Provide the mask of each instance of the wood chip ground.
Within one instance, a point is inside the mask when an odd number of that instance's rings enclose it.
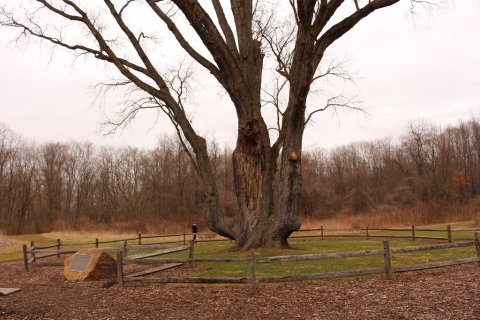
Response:
[[[123,289],[111,282],[93,282],[77,283],[64,281],[60,269],[32,267],[32,272],[25,273],[20,262],[0,263],[0,283],[2,287],[17,287],[23,290],[12,295],[0,297],[0,319],[148,319],[357,319],[480,319],[480,267],[474,264],[413,273],[396,274],[392,280],[387,280],[382,276],[328,280],[260,286],[254,295],[247,285],[184,285],[128,284]],[[181,267],[165,271],[170,276],[187,274],[191,269]]]

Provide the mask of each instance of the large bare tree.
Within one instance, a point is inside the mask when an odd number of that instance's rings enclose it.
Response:
[[[39,38],[80,55],[89,55],[114,66],[124,78],[115,85],[132,85],[144,93],[145,97],[136,101],[126,111],[124,121],[144,108],[159,108],[167,114],[183,138],[205,187],[206,205],[206,221],[211,230],[235,240],[235,246],[240,249],[268,246],[288,247],[288,236],[300,227],[299,214],[301,179],[302,140],[306,124],[315,113],[329,107],[343,107],[349,102],[337,97],[329,98],[325,106],[312,110],[307,109],[307,100],[312,91],[312,84],[328,74],[345,76],[339,64],[321,65],[327,48],[373,12],[397,3],[402,0],[291,0],[275,2],[259,0],[202,1],[198,0],[111,0],[97,1],[53,0],[8,1],[0,9],[0,25],[20,29],[20,36]],[[238,120],[238,136],[233,158],[234,181],[239,208],[238,215],[228,216],[220,211],[219,198],[205,139],[195,130],[186,111],[183,87],[189,74],[179,70],[173,78],[171,72],[164,72],[158,63],[158,52],[171,50],[157,39],[170,33],[184,52],[195,62],[209,72],[224,89],[233,103]],[[268,57],[275,63],[278,77],[274,90],[264,95],[262,91]],[[263,113],[265,95],[276,109],[276,134],[271,134]],[[430,5],[430,1],[404,0],[414,5]],[[282,106],[278,98],[281,90],[285,91],[286,103]],[[150,34],[153,29],[159,34]]]

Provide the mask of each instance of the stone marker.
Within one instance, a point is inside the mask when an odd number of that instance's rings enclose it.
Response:
[[[107,253],[101,249],[83,249],[72,255],[67,258],[64,263],[64,276],[66,280],[80,281],[99,280],[113,279],[117,276],[116,261]]]
[[[0,288],[0,296],[4,296],[17,292],[21,290],[20,288]]]

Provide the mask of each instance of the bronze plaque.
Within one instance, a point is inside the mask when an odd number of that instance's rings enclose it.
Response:
[[[76,254],[73,259],[72,263],[70,266],[69,271],[74,272],[84,272],[86,271],[89,264],[92,259],[92,256],[87,254]]]

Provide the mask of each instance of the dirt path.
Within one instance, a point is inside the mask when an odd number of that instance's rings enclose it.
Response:
[[[380,276],[369,278],[355,278],[261,286],[254,296],[247,286],[180,286],[151,284],[147,285],[128,284],[123,288],[103,282],[75,283],[63,281],[62,270],[47,268],[35,268],[26,275],[19,262],[0,264],[0,287],[21,287],[22,291],[6,297],[0,297],[0,319],[92,319],[96,320],[117,319],[323,319],[472,319],[480,319],[480,268],[474,264],[431,271],[395,275],[394,280],[387,280]]]

